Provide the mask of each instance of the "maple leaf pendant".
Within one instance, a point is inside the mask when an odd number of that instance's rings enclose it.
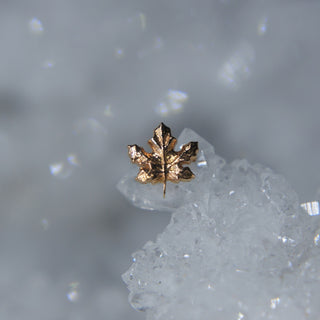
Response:
[[[137,145],[128,145],[128,153],[132,163],[136,164],[141,168],[136,178],[137,181],[144,184],[149,183],[163,183],[163,197],[165,197],[167,180],[176,183],[182,181],[189,181],[195,177],[191,170],[187,167],[183,167],[184,164],[188,164],[196,159],[198,151],[198,142],[190,142],[182,146],[180,151],[173,151],[177,141],[171,134],[170,128],[169,128],[162,123],[154,130],[153,138],[148,141],[149,144],[153,152],[149,153]]]

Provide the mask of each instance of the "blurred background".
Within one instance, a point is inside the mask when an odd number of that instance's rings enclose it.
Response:
[[[146,147],[153,130],[162,121],[170,127],[174,136],[178,137],[183,128],[188,126],[214,145],[217,153],[230,161],[236,158],[247,158],[251,163],[259,162],[284,175],[297,191],[302,202],[319,198],[319,116],[320,1],[313,0],[262,1],[256,0],[55,0],[1,0],[0,5],[0,220],[0,319],[97,320],[144,319],[144,314],[133,311],[127,301],[128,292],[120,276],[131,265],[131,253],[141,248],[147,240],[152,240],[169,222],[170,214],[144,211],[134,208],[116,189],[116,184],[131,166],[127,153],[127,144],[138,144]]]

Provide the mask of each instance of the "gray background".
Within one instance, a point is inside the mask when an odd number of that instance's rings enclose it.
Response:
[[[127,291],[120,276],[131,264],[130,255],[164,228],[170,218],[168,214],[146,212],[133,208],[115,188],[116,183],[130,168],[126,145],[136,143],[144,146],[161,120],[169,126],[176,138],[184,127],[191,128],[213,144],[217,153],[229,160],[245,157],[251,162],[259,162],[283,174],[298,192],[301,202],[315,199],[319,194],[319,83],[320,2],[316,1],[186,0],[116,0],[56,0],[1,0],[0,5],[0,201],[1,205],[0,242],[0,318],[4,320],[27,319],[77,319],[143,319],[144,315],[131,309],[127,301]],[[168,97],[169,89],[183,92],[189,97],[177,106]],[[168,112],[158,112],[166,106]]]

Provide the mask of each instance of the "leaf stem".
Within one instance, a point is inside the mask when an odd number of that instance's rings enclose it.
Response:
[[[165,178],[163,185],[163,198],[165,198],[166,190],[166,188],[167,176],[165,171],[165,175],[164,180]]]

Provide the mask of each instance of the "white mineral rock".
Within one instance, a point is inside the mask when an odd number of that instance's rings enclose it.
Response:
[[[199,153],[197,162],[189,166],[196,176],[193,181],[186,183],[168,184],[166,199],[162,199],[162,185],[142,185],[133,180],[139,169],[134,165],[131,172],[119,182],[118,188],[135,205],[145,209],[174,211],[170,223],[154,242],[149,242],[139,251],[133,254],[133,264],[122,277],[130,290],[129,301],[135,309],[146,312],[147,320],[202,320],[229,319],[239,320],[276,319],[283,320],[320,319],[320,220],[318,214],[307,214],[308,204],[300,205],[297,194],[291,188],[283,177],[260,165],[251,165],[245,160],[237,160],[229,164],[215,154],[212,146],[190,129],[185,129],[177,141],[179,145],[192,141],[199,141]]]

